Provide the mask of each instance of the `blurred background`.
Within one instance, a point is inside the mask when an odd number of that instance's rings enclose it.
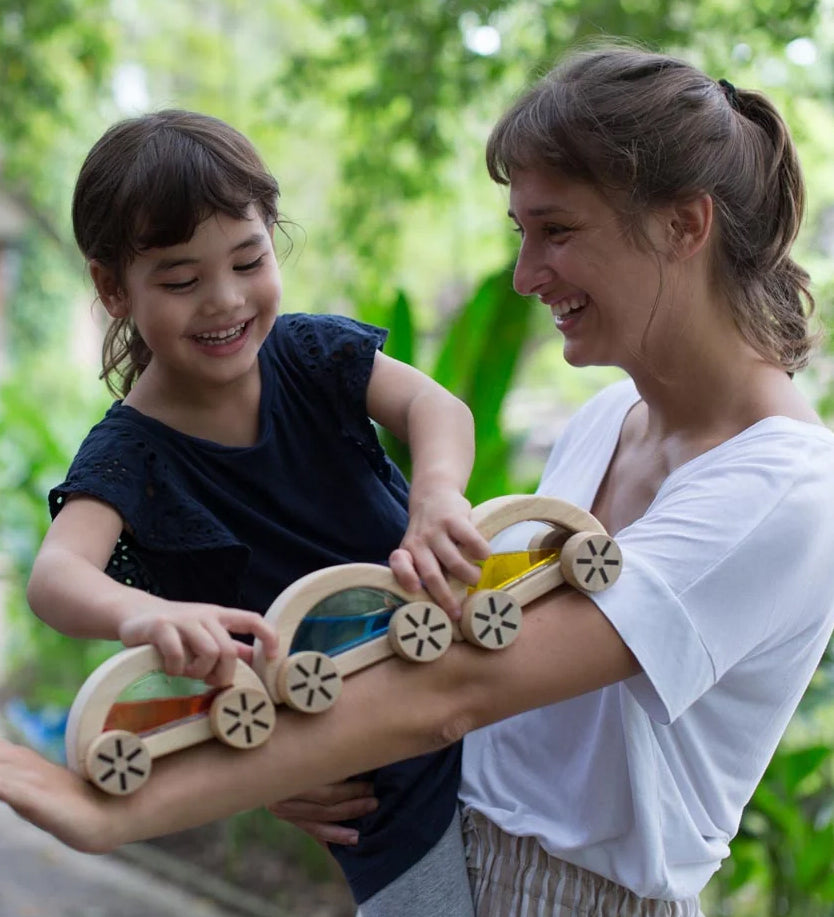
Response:
[[[47,523],[46,492],[61,480],[77,445],[110,402],[98,374],[102,321],[69,227],[70,194],[84,154],[108,125],[122,117],[162,107],[190,107],[225,119],[253,139],[280,183],[291,242],[283,249],[284,311],[337,311],[391,328],[388,353],[420,366],[470,402],[478,422],[478,462],[469,493],[472,501],[533,488],[551,440],[575,407],[618,372],[567,367],[547,309],[515,296],[510,284],[515,238],[506,217],[506,190],[492,185],[483,166],[483,146],[491,125],[511,99],[576,41],[592,35],[621,35],[692,61],[716,77],[769,93],[786,115],[800,149],[809,189],[809,209],[796,257],[812,272],[820,324],[831,323],[834,285],[834,1],[824,0],[325,0],[0,0],[0,715],[13,735],[60,759],[63,718],[82,679],[116,646],[74,643],[38,625],[22,597],[28,570]],[[826,658],[744,821],[733,855],[708,889],[705,910],[712,915],[834,915],[834,775],[831,752],[834,712],[830,660]],[[294,861],[312,883],[333,880],[325,853],[276,821],[249,814],[226,824],[217,837],[223,869],[233,872],[246,844],[255,842],[266,864]],[[799,380],[827,420],[834,419],[831,344]]]

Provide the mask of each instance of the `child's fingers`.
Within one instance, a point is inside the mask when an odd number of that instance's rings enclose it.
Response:
[[[437,588],[441,588],[439,577],[447,578],[451,576],[462,582],[472,585],[476,585],[480,577],[480,568],[467,557],[449,535],[444,532],[435,536],[431,543],[413,551],[417,568],[423,582]]]
[[[349,780],[316,788],[307,792],[302,796],[269,805],[268,810],[277,817],[292,823],[321,843],[333,843],[347,845],[355,844],[359,838],[357,832],[338,823],[346,820],[360,817],[378,809],[378,801],[374,795],[374,783],[367,781]]]
[[[218,621],[208,620],[204,625],[209,637],[213,640],[218,651],[212,666],[203,677],[207,683],[220,687],[224,687],[233,683],[238,656],[238,646],[244,646],[240,642],[235,640]]]
[[[248,665],[252,665],[254,657],[254,647],[239,640],[235,640],[235,647],[237,658]]]
[[[401,587],[408,592],[417,592],[421,587],[420,576],[417,572],[411,552],[404,548],[396,548],[389,557],[389,566]]]
[[[223,608],[217,618],[226,630],[235,633],[248,633],[261,642],[267,660],[277,656],[279,643],[277,635],[274,630],[264,619],[261,615],[254,612],[237,609]]]
[[[468,557],[477,560],[485,560],[491,555],[491,547],[489,542],[468,519],[454,519],[449,525],[448,533],[453,542],[458,545],[461,552]]]
[[[154,645],[161,656],[165,673],[172,676],[184,675],[186,664],[186,649],[179,631],[170,621],[158,620],[141,620],[137,619],[129,626],[122,627],[119,636],[124,645],[128,647],[149,643]]]
[[[359,839],[359,832],[355,829],[349,828],[339,824],[324,822],[318,822],[292,819],[292,823],[301,830],[305,832],[322,845],[335,844],[343,846],[355,846]]]
[[[462,597],[453,590],[447,578],[448,571],[442,566],[440,555],[447,553],[451,556],[452,552],[439,551],[439,554],[426,548],[413,551],[415,562],[423,588],[430,594],[433,599],[454,621],[460,617],[460,601]]]

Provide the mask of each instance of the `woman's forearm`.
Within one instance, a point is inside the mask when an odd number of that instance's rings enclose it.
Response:
[[[339,702],[325,714],[312,716],[281,709],[271,739],[259,749],[242,753],[211,742],[154,763],[154,774],[145,789],[123,801],[130,812],[115,843],[176,831],[298,794],[310,788],[340,780],[381,765],[444,747],[473,729],[529,709],[592,690],[638,672],[637,663],[606,619],[587,598],[567,590],[530,606],[519,639],[505,651],[491,652],[456,643],[440,660],[424,666],[393,658],[347,678]]]
[[[509,648],[495,653],[458,643],[436,662],[423,665],[392,658],[347,678],[339,702],[325,714],[310,716],[281,708],[273,734],[264,746],[244,753],[211,741],[156,761],[150,781],[132,797],[107,796],[75,776],[27,750],[0,743],[0,797],[31,821],[78,849],[100,853],[121,844],[180,830],[281,799],[451,743],[471,730],[520,712],[599,688],[640,671],[637,663],[607,620],[590,600],[570,590],[560,590],[528,606],[520,636]]]

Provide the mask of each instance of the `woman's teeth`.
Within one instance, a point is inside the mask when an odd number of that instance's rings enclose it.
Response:
[[[559,301],[551,306],[551,311],[555,318],[561,318],[584,307],[587,302],[587,297],[583,295],[573,297]]]

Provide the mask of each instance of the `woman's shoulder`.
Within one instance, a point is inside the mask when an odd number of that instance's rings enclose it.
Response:
[[[749,472],[749,477],[771,479],[774,484],[781,481],[785,487],[793,483],[817,481],[829,494],[834,502],[834,432],[822,424],[780,415],[773,415],[762,419],[687,463],[678,470],[680,478],[715,474],[716,469],[722,469],[724,478],[731,479],[734,469]]]

